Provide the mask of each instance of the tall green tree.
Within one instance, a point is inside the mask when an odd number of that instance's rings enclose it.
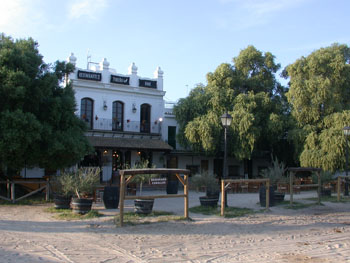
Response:
[[[203,115],[207,113],[208,107],[208,100],[209,100],[208,96],[205,92],[205,85],[199,84],[189,93],[188,97],[180,99],[174,107],[173,112],[176,117],[179,129],[177,135],[178,142],[182,145],[186,147],[190,147],[195,150],[201,149],[199,144],[193,144],[189,142],[185,135],[185,129],[187,124],[192,121],[196,118]]]
[[[268,93],[264,92],[255,93],[249,90],[248,94],[240,94],[235,98],[233,111],[231,113],[233,118],[232,127],[235,135],[232,139],[233,141],[233,151],[235,156],[239,159],[250,159],[254,150],[258,150],[261,152],[269,152],[273,151],[274,146],[282,140],[285,133],[285,117],[281,110],[281,106],[275,103],[271,98]]]
[[[285,71],[290,79],[290,86],[287,96],[289,102],[292,106],[292,114],[298,126],[289,132],[299,150],[300,162],[301,166],[308,166],[319,167],[329,171],[340,169],[344,166],[345,158],[344,150],[345,148],[345,139],[342,133],[343,126],[350,126],[350,48],[345,45],[335,44],[329,47],[322,48],[313,52],[309,56],[300,58],[294,63],[288,66]]]
[[[0,43],[0,162],[1,171],[6,174],[8,170],[17,173],[24,167],[39,166],[43,168],[54,169],[63,168],[72,165],[78,161],[92,149],[84,136],[85,124],[74,115],[75,107],[74,93],[70,85],[63,86],[64,76],[74,70],[73,65],[62,62],[57,62],[52,66],[44,63],[38,49],[38,44],[32,39],[14,40],[1,34]]]
[[[234,65],[238,76],[240,80],[239,93],[247,93],[248,91],[252,91],[255,93],[264,92],[268,93],[271,97],[277,94],[285,92],[280,83],[276,81],[275,74],[279,70],[281,66],[275,62],[275,57],[269,52],[262,53],[253,46],[249,46],[240,52],[239,56],[233,59]]]
[[[285,119],[283,115],[288,113],[284,94],[285,90],[274,77],[281,65],[275,63],[273,55],[269,52],[263,53],[252,46],[248,46],[233,60],[233,64],[224,63],[218,66],[214,72],[207,74],[208,85],[201,87],[200,93],[195,90],[197,97],[194,101],[193,93],[188,97],[181,100],[174,110],[175,115],[181,127],[180,135],[188,141],[190,145],[200,146],[204,150],[213,154],[222,152],[223,128],[219,117],[227,110],[233,117],[233,121],[229,131],[229,153],[239,159],[250,159],[255,150],[269,150],[285,135]],[[192,105],[196,113],[189,118],[183,116],[185,109],[191,110]],[[201,110],[196,112],[195,101],[199,101]]]

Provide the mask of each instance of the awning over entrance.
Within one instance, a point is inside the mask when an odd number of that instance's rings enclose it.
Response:
[[[125,138],[121,138],[119,137],[115,138],[111,137],[93,136],[87,136],[88,141],[90,142],[92,146],[97,147],[110,148],[129,149],[142,150],[165,151],[170,151],[173,149],[170,145],[163,141],[158,139],[147,139]]]

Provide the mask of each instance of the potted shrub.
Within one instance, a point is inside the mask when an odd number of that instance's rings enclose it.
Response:
[[[134,211],[139,214],[149,214],[152,212],[154,201],[154,199],[135,199],[134,202]],[[155,177],[157,175],[151,174],[140,174],[135,176],[134,176],[131,181],[131,182],[138,183],[139,185],[139,195],[141,196],[142,194],[143,184],[147,183],[145,182],[150,182],[150,179]],[[134,165],[132,169],[142,169],[149,168],[149,164],[148,160],[146,160],[141,162]],[[151,167],[155,168],[155,165]]]
[[[52,188],[54,195],[53,193],[55,208],[58,209],[70,209],[70,205],[73,192],[73,190],[71,186],[72,182],[72,178],[70,174],[63,174],[61,175],[52,177],[51,184]]]
[[[204,173],[202,174],[198,174],[194,175],[191,179],[191,184],[199,190],[204,189],[206,193],[206,195],[201,197],[199,197],[201,205],[202,206],[217,206],[217,205],[219,198],[220,192],[220,188],[217,180],[214,176],[214,175],[208,173]]]
[[[285,194],[277,191],[277,184],[280,183],[288,183],[288,177],[284,175],[285,171],[286,171],[285,164],[282,162],[280,163],[277,158],[271,158],[273,159],[272,166],[267,168],[262,171],[260,175],[264,178],[266,178],[270,179],[270,189],[269,194],[270,206],[274,206],[275,204],[283,201],[285,196]],[[259,188],[259,196],[260,204],[262,207],[266,206],[266,188],[267,187],[263,186]]]
[[[100,167],[81,167],[73,172],[65,173],[62,175],[65,180],[61,180],[65,188],[70,188],[73,193],[75,197],[73,197],[72,202],[72,206],[73,212],[77,213],[82,214],[88,213],[91,209],[93,199],[92,198],[94,191],[99,182]]]

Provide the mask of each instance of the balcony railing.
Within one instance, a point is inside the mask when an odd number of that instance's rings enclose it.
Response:
[[[115,122],[111,119],[98,118],[97,120],[94,120],[93,125],[93,129],[96,130],[116,131],[119,132],[128,132],[149,133],[154,133],[159,134],[161,131],[161,123],[157,122],[143,123],[139,121],[133,121],[125,120],[122,126],[121,123]]]

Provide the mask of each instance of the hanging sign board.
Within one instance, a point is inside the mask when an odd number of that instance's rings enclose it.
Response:
[[[111,75],[111,77],[110,82],[113,83],[127,85],[129,85],[129,82],[130,78],[128,77],[113,75]]]
[[[90,80],[97,81],[101,81],[102,77],[101,73],[97,73],[93,72],[83,71],[79,70],[78,73],[78,79]]]
[[[156,89],[157,87],[157,81],[148,80],[142,79],[140,79],[139,82],[139,86],[141,87],[152,88]]]

